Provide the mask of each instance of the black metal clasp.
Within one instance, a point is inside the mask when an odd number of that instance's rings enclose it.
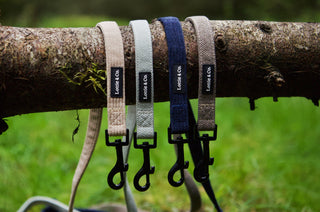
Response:
[[[149,175],[154,173],[155,169],[155,167],[154,166],[150,167],[150,149],[156,148],[157,144],[157,134],[155,131],[154,134],[153,142],[151,145],[148,141],[147,143],[146,141],[141,144],[138,144],[137,140],[137,133],[134,133],[134,147],[137,149],[141,149],[143,150],[144,162],[142,167],[137,173],[134,178],[134,184],[135,188],[139,191],[146,191],[150,186],[150,177]],[[145,185],[141,186],[139,182],[140,180],[144,175],[146,176],[146,180]]]
[[[187,169],[189,166],[189,161],[184,161],[184,149],[183,145],[188,142],[188,139],[183,139],[183,137],[181,135],[176,138],[177,139],[172,139],[172,134],[170,126],[168,129],[168,142],[171,144],[176,144],[177,146],[177,158],[176,162],[170,170],[168,174],[168,180],[170,184],[171,185],[175,187],[181,186],[183,184],[184,180],[184,169]],[[177,181],[174,180],[174,176],[177,171],[180,171],[180,179]]]
[[[108,130],[105,131],[106,145],[109,146],[114,146],[116,147],[116,151],[117,159],[115,166],[113,167],[108,175],[108,183],[111,188],[117,190],[122,188],[125,182],[124,177],[124,172],[128,170],[128,164],[126,163],[124,163],[123,156],[123,151],[122,147],[125,146],[127,146],[129,143],[129,131],[127,128],[126,133],[126,137],[125,142],[122,142],[122,139],[117,139],[113,142],[111,142],[109,141],[109,137]],[[114,179],[116,174],[120,173],[120,182],[117,184],[114,183]]]
[[[207,135],[209,134],[204,134],[201,136],[199,136],[199,140],[202,141],[203,145],[203,156],[200,160],[196,165],[194,169],[194,175],[195,179],[199,182],[203,182],[209,179],[209,166],[214,164],[214,160],[213,156],[211,159],[210,154],[210,145],[209,147],[210,141],[216,140],[217,136],[217,125],[215,125],[215,127],[213,131],[213,135],[211,136]]]

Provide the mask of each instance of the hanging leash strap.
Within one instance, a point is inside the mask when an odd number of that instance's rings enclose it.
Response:
[[[191,175],[187,169],[183,169],[184,173],[185,186],[187,190],[190,200],[190,212],[199,212],[201,208],[202,204],[201,196],[197,185],[193,179]],[[176,139],[181,135],[177,134],[174,134],[173,136],[175,140]],[[177,156],[178,154],[177,150],[177,145],[175,145],[175,152]]]
[[[177,155],[180,165],[181,177],[179,181],[175,182],[173,179],[174,172],[179,169],[172,169],[177,167],[177,162],[175,165],[170,171],[171,175],[168,175],[168,179],[170,184],[174,186],[180,186],[185,180],[185,185],[187,189],[190,199],[191,205],[190,212],[196,212],[200,210],[201,206],[201,198],[200,193],[197,186],[189,173],[186,169],[188,166],[188,162],[184,163],[183,154],[183,142],[187,142],[182,140],[180,133],[186,132],[189,130],[188,125],[189,124],[187,108],[186,78],[182,78],[187,75],[180,76],[180,82],[186,84],[180,84],[179,88],[183,92],[177,97],[172,91],[173,88],[177,83],[172,82],[173,78],[177,80],[178,77],[173,77],[173,69],[175,65],[181,64],[184,69],[185,73],[180,72],[179,74],[186,74],[186,58],[185,53],[184,40],[180,24],[178,19],[173,17],[169,17],[165,18],[160,18],[160,20],[164,26],[165,30],[168,48],[169,62],[169,77],[170,107],[170,113],[171,121],[170,126],[174,130],[168,129],[168,133],[169,141],[171,140],[171,131],[177,134],[173,134],[173,140],[180,143],[175,144],[175,151]],[[180,57],[179,59],[175,59],[175,57]],[[179,103],[184,101],[184,104]],[[184,106],[179,106],[179,104]],[[183,111],[183,114],[180,113]],[[177,115],[178,117],[174,116]]]
[[[209,147],[209,141],[216,140],[217,134],[217,126],[215,123],[215,108],[216,86],[216,63],[215,52],[214,37],[211,25],[207,17],[203,16],[193,16],[187,18],[186,21],[190,21],[193,25],[195,29],[197,40],[198,49],[199,71],[199,78],[198,101],[198,118],[197,125],[199,131],[212,131],[214,135],[210,136],[206,133],[205,133],[199,137],[203,144],[203,151],[204,151],[202,159],[195,165],[194,174],[195,179],[199,182],[205,181],[209,179],[209,170],[208,172],[209,165],[213,165],[214,159],[210,158]]]
[[[75,197],[78,186],[89,162],[95,147],[98,137],[100,131],[102,115],[102,108],[99,108],[90,110],[88,124],[86,136],[84,144],[78,164],[73,178],[70,198],[69,205],[69,212],[73,211]],[[131,209],[132,212],[137,211],[130,188],[128,187],[126,182],[125,195],[127,200],[127,205],[128,209],[131,208],[135,208],[135,210]],[[129,146],[124,151],[125,156],[124,157],[126,163],[128,158]],[[128,116],[135,116],[135,108],[133,114],[128,109]],[[98,25],[103,28],[104,23],[102,23],[102,26]],[[135,122],[133,129],[134,131]],[[132,118],[135,120],[135,117]],[[111,101],[109,105],[111,105]],[[131,137],[130,140],[131,142]]]
[[[125,75],[124,58],[122,36],[119,28],[116,22],[110,22],[106,21],[96,24],[102,32],[104,37],[106,57],[107,86],[108,119],[108,128],[105,132],[106,142],[106,146],[115,146],[117,154],[117,162],[108,175],[108,184],[113,189],[121,189],[125,183],[124,176],[124,172],[128,170],[128,164],[123,162],[123,152],[122,147],[129,145],[129,132],[126,128],[125,109]],[[109,136],[127,136],[124,142],[117,138],[114,142],[110,142]],[[114,183],[114,178],[119,172],[121,181],[118,184]]]
[[[222,211],[216,199],[215,194],[210,182],[209,177],[208,166],[213,164],[213,158],[210,158],[209,151],[209,140],[215,140],[217,135],[217,126],[215,123],[215,107],[216,85],[216,66],[215,49],[213,32],[208,19],[203,16],[194,16],[186,19],[186,21],[190,21],[195,28],[197,39],[199,63],[199,75],[198,108],[198,122],[196,122],[190,103],[188,104],[189,110],[189,123],[190,127],[189,138],[189,147],[193,161],[195,165],[194,176],[197,181],[201,182],[207,194],[217,211],[221,212]],[[200,136],[199,131],[205,131],[207,130],[212,130],[214,135],[210,137],[207,133]],[[203,149],[201,145],[201,140],[203,143]]]
[[[94,109],[91,109],[89,113],[89,117],[86,135],[85,140],[83,147],[78,164],[73,177],[72,184],[71,192],[68,211],[71,212],[73,211],[74,203],[75,198],[77,189],[83,175],[88,165],[95,147],[98,137],[100,130],[102,115],[102,108],[98,108]]]
[[[154,117],[153,104],[154,94],[153,59],[151,34],[147,20],[136,20],[129,22],[134,34],[135,50],[135,59],[136,81],[136,109],[137,127],[137,131],[134,135],[134,147],[143,150],[144,162],[142,167],[134,177],[134,185],[137,190],[142,191],[146,191],[150,186],[150,177],[149,175],[154,173],[155,168],[154,166],[150,167],[150,149],[156,148],[157,134],[154,130]],[[141,144],[138,144],[138,139],[151,139],[151,142],[145,141]],[[144,175],[146,178],[144,185],[140,185],[140,180]]]
[[[184,169],[185,186],[186,188],[190,199],[190,203],[191,207],[190,208],[190,212],[199,212],[202,206],[202,202],[200,193],[197,185],[193,179],[191,174],[187,171],[189,170]]]
[[[192,110],[190,102],[188,102],[189,112],[189,120],[190,130],[188,134],[189,143],[188,141],[188,143],[192,158],[195,165],[199,163],[199,161],[201,161],[203,157],[203,153],[201,143],[199,139],[200,136],[197,127],[196,121],[193,113]],[[222,210],[219,205],[216,199],[214,191],[211,185],[209,178],[201,183],[211,201],[214,205],[215,207],[218,212],[222,212]]]
[[[194,16],[186,18],[186,21],[190,21],[193,25],[195,29],[197,40],[198,50],[199,72],[199,78],[198,101],[198,119],[197,123],[199,131],[213,130],[216,128],[215,119],[215,108],[216,86],[216,62],[215,51],[214,36],[211,25],[207,17],[203,16]]]
[[[168,129],[168,139],[169,143],[177,145],[177,160],[173,167],[170,170],[168,174],[168,180],[171,185],[177,187],[183,184],[184,180],[184,169],[188,168],[189,164],[188,161],[184,162],[184,155],[183,144],[189,141],[180,136],[176,139],[172,139],[172,134],[187,134],[189,129],[188,118],[187,93],[186,56],[184,40],[182,29],[179,20],[175,17],[164,17],[158,19],[162,24],[165,30],[168,49],[169,67],[169,85],[170,107],[170,125]],[[178,181],[174,180],[174,176],[177,171],[180,171],[181,178]]]
[[[127,163],[128,159],[133,136],[133,132],[135,131],[136,123],[136,106],[130,104],[127,108],[127,116],[126,121],[129,132],[129,143],[128,145],[123,147],[123,151],[124,163]],[[124,177],[125,181],[124,186],[124,194],[126,203],[127,211],[130,212],[138,212],[138,211],[133,195],[128,182],[126,172],[124,172]],[[123,136],[123,142],[125,142],[126,136]]]
[[[97,23],[97,27],[99,27],[103,33],[105,46],[106,58],[107,87],[108,118],[108,134],[111,136],[121,136],[126,135],[125,103],[125,77],[124,58],[123,45],[121,33],[119,28],[116,22],[110,21]]]
[[[128,169],[128,165],[127,163],[132,139],[132,135],[134,131],[136,122],[135,112],[135,106],[128,106],[128,112],[127,121],[125,118],[125,74],[124,59],[122,37],[118,25],[114,22],[101,22],[96,25],[101,29],[104,37],[106,56],[107,87],[108,115],[108,130],[105,131],[106,141],[106,146],[115,146],[117,151],[117,160],[116,164],[109,174],[108,177],[108,183],[111,188],[116,189],[121,189],[124,185],[124,191],[126,202],[128,212],[137,212],[137,207],[127,180],[126,173]],[[109,142],[109,136],[117,136],[119,135],[123,135],[122,142],[121,139],[116,139],[114,143]],[[115,184],[113,180],[117,173],[119,173],[121,180],[119,184]],[[126,129],[126,123],[128,123],[128,129]]]

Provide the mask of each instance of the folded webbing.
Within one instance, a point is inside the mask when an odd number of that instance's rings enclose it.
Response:
[[[187,89],[186,59],[185,45],[184,40],[182,29],[179,20],[175,17],[164,17],[157,19],[163,24],[166,35],[167,44],[168,48],[169,68],[169,80],[170,112],[170,122],[171,132],[174,134],[186,133],[189,128],[188,122]]]
[[[153,103],[154,90],[153,79],[153,60],[152,45],[151,34],[147,20],[136,20],[134,21],[130,21],[130,24],[133,30],[135,46],[135,60],[136,82],[136,102],[137,134],[137,139],[146,138],[154,138],[154,126]]]
[[[202,131],[209,130],[213,130],[215,127],[215,107],[216,85],[216,63],[215,52],[214,37],[211,25],[207,17],[203,16],[193,16],[187,18],[186,21],[190,21],[193,25],[195,29],[196,33],[198,49],[199,71],[199,78],[198,101],[198,130]]]
[[[129,22],[134,34],[135,50],[135,61],[136,83],[136,108],[137,130],[134,139],[134,147],[143,150],[144,160],[143,166],[137,173],[134,178],[134,185],[137,190],[142,191],[146,191],[150,186],[150,177],[149,175],[154,173],[155,167],[150,167],[150,149],[155,148],[157,140],[157,135],[154,131],[154,120],[153,101],[154,97],[153,58],[151,34],[147,20],[136,20]],[[138,144],[138,139],[151,139],[154,141],[145,141],[141,144]],[[141,178],[145,176],[144,186],[140,184]]]
[[[113,136],[126,135],[125,103],[125,71],[124,60],[123,45],[121,33],[119,28],[116,22],[109,21],[97,23],[97,27],[99,27],[103,34],[104,38],[106,58],[107,87],[107,93],[108,115],[108,135]]]

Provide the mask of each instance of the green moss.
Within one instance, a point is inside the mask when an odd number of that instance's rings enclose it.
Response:
[[[67,80],[71,83],[78,86],[92,87],[97,93],[100,91],[104,93],[106,96],[105,87],[104,89],[102,85],[103,85],[106,79],[105,70],[102,70],[98,69],[98,65],[94,63],[91,63],[91,66],[86,68],[86,70],[77,72],[74,76],[70,76],[70,74],[72,67],[70,64],[67,64],[60,69],[60,71]]]

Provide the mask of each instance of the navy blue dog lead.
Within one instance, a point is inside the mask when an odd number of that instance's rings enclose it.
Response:
[[[187,138],[185,139],[180,135],[177,139],[172,139],[172,134],[183,134],[187,134],[189,130],[188,111],[187,85],[186,56],[184,39],[182,29],[178,18],[174,17],[163,17],[158,19],[162,24],[165,30],[168,49],[169,73],[169,86],[170,108],[170,125],[168,129],[168,142],[171,144],[176,144],[178,153],[176,162],[170,170],[168,174],[168,180],[171,185],[177,187],[183,184],[184,180],[184,169],[188,168],[189,164],[188,161],[184,162],[184,155],[183,144],[188,142]],[[181,178],[177,181],[174,180],[174,176],[177,171],[180,171]]]
[[[192,109],[187,97],[187,91],[186,54],[183,34],[179,20],[174,17],[165,17],[157,19],[163,24],[165,30],[168,49],[169,67],[169,84],[170,106],[170,126],[168,129],[168,137],[169,143],[173,143],[177,144],[178,150],[178,156],[176,164],[170,169],[168,177],[169,183],[173,186],[179,186],[183,184],[184,178],[183,169],[188,168],[188,162],[184,163],[183,147],[183,143],[188,143],[191,154],[194,164],[198,164],[203,157],[203,153],[195,118],[193,114]],[[206,179],[202,184],[208,196],[218,212],[222,212],[222,210],[219,206],[209,179]],[[177,170],[180,170],[181,176],[180,180],[177,182],[173,180],[173,176]],[[183,139],[180,135],[176,140],[172,140],[171,135],[174,134],[185,134],[187,139]],[[180,65],[180,70],[178,70]]]
[[[171,132],[174,134],[180,134],[185,133],[189,130],[188,117],[187,93],[186,64],[186,56],[184,39],[182,29],[179,20],[175,17],[165,17],[157,19],[163,24],[166,35],[167,44],[168,48],[169,68],[169,84],[170,106],[170,121]]]

